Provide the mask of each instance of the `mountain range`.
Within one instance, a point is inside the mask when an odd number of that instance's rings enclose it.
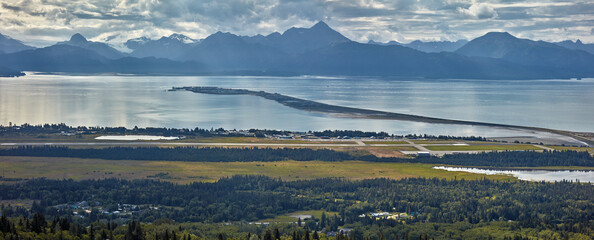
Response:
[[[383,46],[398,45],[411,48],[420,51],[429,53],[438,52],[452,52],[458,49],[464,45],[469,41],[466,40],[459,40],[454,42],[448,41],[439,41],[425,42],[418,40],[413,41],[409,43],[401,43],[394,41],[390,41],[386,43],[376,42],[371,40],[367,43],[370,44],[381,45]]]
[[[144,37],[128,40],[125,44],[126,47],[134,51],[129,56],[136,57],[151,57],[164,58],[178,60],[188,51],[201,41],[193,39],[181,34],[173,34],[168,37],[163,37],[157,40],[152,40]]]
[[[396,42],[380,43],[375,42],[363,43],[353,42],[321,21],[310,28],[291,28],[282,33],[276,32],[268,35],[240,36],[230,33],[217,32],[200,41],[180,34],[175,34],[155,40],[140,38],[128,40],[124,45],[133,51],[129,53],[121,52],[104,43],[89,41],[80,34],[73,35],[69,41],[60,42],[51,46],[37,49],[23,44],[16,40],[0,35],[0,70],[10,72],[15,70],[26,71],[89,73],[183,74],[305,75],[334,75],[379,76],[437,78],[517,79],[594,77],[594,57],[591,44],[568,41],[553,43],[517,38],[508,33],[491,32],[470,41],[462,40],[454,42],[428,42],[416,41],[406,44]]]

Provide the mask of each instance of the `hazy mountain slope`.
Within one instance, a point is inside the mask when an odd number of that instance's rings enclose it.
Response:
[[[567,40],[565,41],[554,43],[562,47],[569,48],[567,49],[582,50],[588,52],[591,54],[594,54],[594,44],[584,44],[579,40],[578,40],[574,42],[570,40]]]
[[[168,59],[151,57],[142,58],[127,57],[109,61],[108,67],[112,73],[113,72],[135,74],[191,74],[206,73],[205,65],[195,62],[181,62]]]
[[[466,40],[459,40],[454,42],[448,41],[433,41],[425,42],[418,40],[408,43],[399,43],[395,41],[391,41],[386,43],[377,42],[370,40],[367,44],[381,45],[383,46],[398,45],[407,47],[424,52],[430,53],[433,52],[453,52],[458,49],[464,45],[469,41]]]
[[[69,41],[61,42],[57,43],[57,45],[67,45],[74,46],[92,51],[100,55],[109,59],[115,59],[123,57],[127,55],[115,49],[104,43],[88,41],[85,37],[78,33],[72,36]]]
[[[211,69],[218,71],[223,70],[227,71],[246,70],[252,70],[259,71],[271,69],[280,61],[284,61],[285,54],[273,48],[265,46],[259,43],[250,43],[238,36],[230,33],[217,32],[211,35],[187,52],[181,59],[202,62]]]
[[[110,72],[148,74],[169,73],[173,74],[194,73],[204,71],[204,69],[199,63],[182,62],[178,62],[166,59],[146,58],[136,58],[128,57],[117,59],[109,59],[101,55],[94,51],[74,46],[61,44],[48,47],[3,55],[4,57],[0,58],[0,65],[14,69],[31,71],[54,72],[89,73],[105,73]]]
[[[291,65],[295,69],[301,69],[302,73],[329,75],[364,75],[387,76],[446,78],[512,79],[527,78],[538,78],[546,76],[550,71],[534,67],[519,66],[500,60],[486,58],[468,57],[450,53],[426,53],[401,46],[383,46],[351,42],[333,45],[329,48],[310,52],[299,57]]]
[[[456,51],[456,53],[468,56],[486,57],[502,59],[516,64],[545,67],[557,69],[560,71],[570,71],[576,78],[585,75],[591,76],[594,72],[594,55],[588,53],[584,51],[568,49],[551,43],[540,41],[534,41],[526,39],[519,39],[507,33],[491,32],[481,37],[474,39]]]
[[[11,38],[7,36],[0,34],[0,53],[12,53],[27,50],[33,49],[35,48],[27,45],[26,45],[19,41]]]
[[[5,55],[7,57],[0,59],[1,64],[14,69],[23,70],[35,71],[54,72],[95,72],[100,69],[105,65],[108,59],[95,52],[90,50],[68,45],[59,44],[48,47],[14,53]]]
[[[152,40],[145,38],[130,39],[125,44],[127,48],[134,50],[130,55],[134,57],[149,57],[151,56],[159,58],[179,59],[197,44],[201,41],[193,39],[181,34],[173,34],[168,37],[162,37],[157,40]]]
[[[407,44],[403,44],[403,46],[409,47],[417,50],[430,53],[431,52],[453,52],[465,45],[468,41],[466,40],[459,40],[455,42],[445,41],[429,42],[425,42],[417,40]]]

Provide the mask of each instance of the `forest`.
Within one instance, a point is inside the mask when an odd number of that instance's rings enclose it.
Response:
[[[51,232],[45,228],[57,229],[56,224],[49,221],[65,221],[82,226],[98,225],[107,223],[130,226],[130,220],[154,224],[167,218],[176,223],[197,222],[209,225],[212,229],[208,238],[217,238],[216,232],[222,228],[216,223],[235,223],[249,226],[242,230],[229,230],[234,234],[250,232],[266,236],[264,229],[252,229],[248,223],[301,210],[321,210],[331,213],[316,219],[306,219],[282,228],[282,235],[287,235],[289,240],[298,228],[303,239],[316,239],[311,236],[305,238],[304,229],[319,236],[327,236],[345,228],[351,230],[345,237],[353,239],[382,239],[378,234],[385,234],[384,238],[425,239],[455,238],[465,229],[486,228],[485,237],[502,238],[501,231],[510,233],[504,237],[512,237],[516,234],[544,234],[553,239],[588,237],[594,236],[594,190],[592,185],[567,182],[550,183],[517,181],[506,182],[483,179],[474,181],[415,178],[398,180],[378,179],[355,181],[340,179],[326,179],[287,181],[261,176],[233,176],[214,183],[194,183],[185,185],[149,180],[136,180],[130,181],[113,179],[80,181],[37,179],[19,183],[0,185],[0,199],[13,201],[27,199],[35,200],[30,210],[2,204],[2,218],[12,219],[4,236],[14,228],[32,232]],[[123,217],[108,213],[122,204],[134,205],[140,208]],[[58,207],[81,201],[89,202],[89,211],[75,214],[73,209]],[[400,219],[391,219],[384,217],[371,217],[368,213],[389,212],[406,213],[408,217]],[[42,224],[37,215],[42,215],[48,223]],[[81,234],[89,234],[89,228],[82,227]],[[43,229],[33,227],[35,220]],[[181,228],[177,228],[178,233],[187,233]],[[124,236],[126,231],[122,226],[121,232]],[[153,233],[148,239],[156,239]],[[232,235],[242,239],[241,235]]]
[[[373,162],[419,163],[491,167],[528,167],[551,166],[573,166],[594,167],[594,158],[588,152],[571,150],[538,152],[532,151],[516,151],[488,152],[476,154],[449,154],[442,157],[426,156],[420,156],[407,158],[379,157],[370,154],[352,155],[346,152],[324,149],[292,148],[259,148],[255,147],[237,148],[207,147],[202,148],[186,147],[161,148],[157,147],[119,147],[97,148],[72,148],[57,146],[18,146],[20,147],[0,149],[0,156],[66,157],[77,158],[91,158],[113,160],[149,160],[172,161],[215,162],[245,162],[262,161],[266,162],[290,160],[301,161],[338,161],[355,160]]]

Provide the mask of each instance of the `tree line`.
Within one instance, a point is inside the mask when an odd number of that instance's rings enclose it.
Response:
[[[0,133],[9,134],[25,135],[46,134],[54,134],[63,132],[81,132],[81,134],[127,134],[148,135],[171,136],[200,137],[209,137],[213,136],[226,137],[246,136],[236,132],[235,129],[231,131],[223,128],[213,128],[209,129],[199,128],[179,128],[149,127],[143,128],[135,127],[131,128],[117,127],[81,126],[77,127],[69,126],[63,123],[59,124],[52,124],[30,125],[31,124],[14,125],[10,122],[9,126],[0,126]],[[402,135],[396,135],[385,132],[377,132],[354,130],[325,130],[323,131],[308,131],[309,134],[319,137],[342,137],[346,136],[353,137],[370,137],[385,138],[390,137],[416,139],[458,140],[479,141],[487,141],[486,138],[478,136],[458,136],[440,135],[438,136],[425,134],[419,135],[414,134]],[[294,134],[294,131],[267,129],[250,129],[246,131],[253,134],[257,137],[263,137],[266,135],[287,135]]]

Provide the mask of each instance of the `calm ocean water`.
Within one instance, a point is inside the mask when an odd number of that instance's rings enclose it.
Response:
[[[374,78],[273,77],[253,77],[105,76],[29,75],[19,78],[0,78],[0,125],[17,124],[65,123],[69,125],[143,127],[150,126],[165,127],[246,129],[250,128],[300,130],[353,129],[373,131],[385,131],[396,134],[419,133],[460,135],[505,136],[529,136],[533,133],[493,128],[432,124],[385,120],[347,119],[295,110],[272,101],[250,96],[228,96],[206,95],[187,92],[167,92],[172,86],[214,86],[275,92],[311,100],[338,105],[445,118],[542,127],[576,131],[594,131],[594,79],[570,80],[492,81],[454,80],[413,80]]]

